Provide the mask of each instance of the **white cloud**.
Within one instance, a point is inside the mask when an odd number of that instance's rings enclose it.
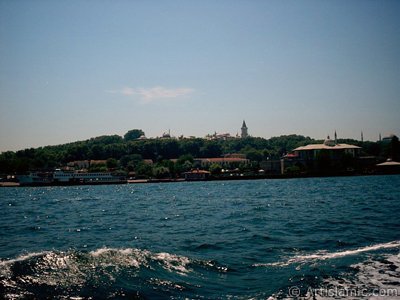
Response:
[[[107,92],[121,94],[127,96],[133,96],[138,95],[144,103],[149,103],[155,101],[159,101],[169,99],[175,99],[192,93],[195,90],[191,88],[179,88],[171,89],[160,86],[149,88],[136,88],[124,87],[123,89],[115,91],[109,91]]]

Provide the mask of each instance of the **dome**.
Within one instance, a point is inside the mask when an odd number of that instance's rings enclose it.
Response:
[[[324,140],[324,145],[327,146],[328,146],[332,147],[336,145],[335,141],[331,139],[330,139],[329,135],[325,141]]]

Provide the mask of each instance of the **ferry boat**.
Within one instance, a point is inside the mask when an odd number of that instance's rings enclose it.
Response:
[[[108,184],[123,184],[128,182],[124,176],[117,176],[110,172],[86,172],[68,171],[64,171],[60,169],[56,169],[54,172],[46,173],[41,173],[35,172],[28,175],[21,175],[17,177],[21,186],[35,186],[58,185],[85,185]]]
[[[127,183],[126,177],[121,176],[117,176],[110,172],[78,172],[74,171],[72,172],[64,171],[57,168],[53,174],[53,180],[55,184],[59,183],[60,184],[112,184]]]
[[[53,183],[53,173],[51,172],[33,172],[27,175],[17,175],[16,177],[18,181],[20,186],[43,186],[52,185]]]

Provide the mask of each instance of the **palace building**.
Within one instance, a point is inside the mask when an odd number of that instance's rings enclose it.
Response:
[[[354,145],[337,143],[336,131],[334,141],[328,137],[322,144],[311,144],[295,148],[292,152],[284,156],[281,161],[282,165],[281,170],[283,174],[288,167],[296,166],[304,170],[311,172],[316,172],[325,171],[323,172],[346,170],[351,166],[351,162],[359,158],[361,149],[361,147]]]

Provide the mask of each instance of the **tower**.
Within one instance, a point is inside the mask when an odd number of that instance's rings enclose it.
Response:
[[[361,142],[363,142],[364,141],[363,132],[362,130],[361,132]]]
[[[247,127],[245,122],[243,119],[243,123],[241,129],[241,138],[245,138],[248,137],[248,127]]]

